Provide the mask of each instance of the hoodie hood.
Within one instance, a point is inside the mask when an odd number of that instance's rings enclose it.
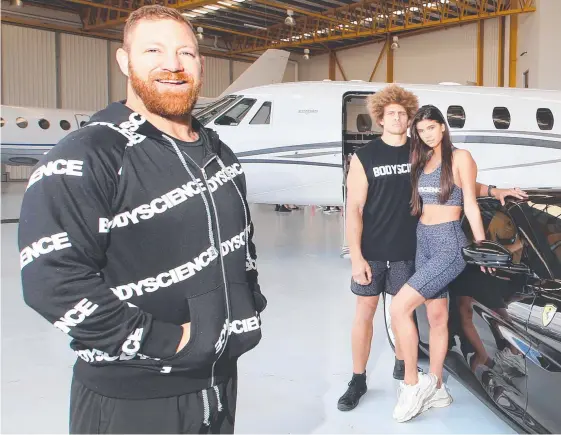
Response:
[[[120,130],[126,130],[120,132],[129,138],[129,141],[135,143],[139,136],[148,137],[173,150],[168,140],[164,138],[165,133],[160,130],[148,121],[145,117],[129,108],[124,101],[110,103],[107,107],[95,113],[87,124],[113,124]],[[221,143],[218,134],[214,131],[203,127],[201,123],[192,115],[192,127],[202,140],[204,151],[204,159],[205,163],[210,160],[217,154],[220,158],[221,150]],[[175,141],[180,139],[173,137]]]

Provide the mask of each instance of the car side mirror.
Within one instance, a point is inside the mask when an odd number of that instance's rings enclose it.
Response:
[[[500,244],[495,242],[485,240],[480,242],[475,242],[466,247],[462,248],[462,255],[467,263],[511,272],[516,273],[530,274],[531,270],[527,265],[514,263],[510,251]]]

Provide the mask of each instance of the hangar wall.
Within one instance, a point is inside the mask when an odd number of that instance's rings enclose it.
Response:
[[[477,23],[459,26],[400,39],[400,48],[394,52],[394,81],[404,83],[436,84],[447,80],[467,85],[476,84],[477,46]],[[353,48],[338,50],[337,57],[348,80],[368,80],[373,70],[384,43],[374,43]],[[484,50],[484,86],[496,86],[498,82],[498,19],[491,19],[484,22],[485,45]],[[313,52],[310,60],[300,60],[300,80],[323,80],[329,78],[329,54],[313,56]],[[372,81],[386,82],[386,54],[384,54]],[[336,67],[336,80],[344,80],[338,66]]]
[[[2,34],[2,104],[11,105],[19,105],[41,107],[56,107],[56,58],[52,55],[55,51],[55,34],[51,32],[1,24]]]
[[[2,104],[82,110],[92,111],[101,109],[110,102],[122,99],[126,96],[126,78],[120,70],[115,58],[115,53],[120,46],[119,42],[51,31],[35,29],[2,23]],[[209,97],[217,96],[230,85],[230,60],[209,56],[205,56],[206,62],[205,79],[200,96]],[[236,61],[234,65],[234,80],[250,64]],[[57,98],[57,75],[60,80],[59,86],[60,92]]]
[[[399,38],[400,48],[394,52],[394,81],[404,83],[434,84],[445,81],[451,81],[466,85],[475,85],[477,80],[477,23],[470,23],[422,34]],[[518,31],[516,61],[516,87],[525,87],[524,74],[527,73],[529,88],[561,90],[561,81],[558,73],[561,69],[561,56],[556,56],[551,46],[561,39],[561,28],[558,24],[558,18],[561,14],[561,1],[545,0],[537,0],[537,11],[518,15]],[[374,43],[353,48],[337,50],[337,57],[348,80],[368,80],[384,43]],[[499,86],[499,18],[484,20],[483,86]],[[313,51],[309,60],[299,59],[301,81],[329,79],[329,54],[314,55]],[[509,87],[509,43],[511,18],[506,16],[505,23],[504,68],[504,85]],[[384,54],[373,81],[386,82],[386,63]],[[344,80],[337,65],[335,80]]]

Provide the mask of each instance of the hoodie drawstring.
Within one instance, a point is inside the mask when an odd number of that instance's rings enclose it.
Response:
[[[203,405],[203,409],[204,415],[203,424],[207,426],[210,426],[210,420],[209,422],[210,414],[210,408],[208,398],[207,390],[202,390]]]
[[[218,412],[221,412],[223,408],[222,407],[218,386],[215,385],[214,388],[215,393],[216,393],[218,408]]]
[[[203,408],[203,424],[208,427],[210,426],[210,407],[207,390],[202,390]],[[219,413],[224,409],[221,403],[219,390],[218,386],[214,386],[213,389],[216,395],[217,399],[217,409]]]
[[[212,224],[210,208],[205,194],[201,190],[201,195],[204,202],[207,215],[207,219],[209,236],[210,243],[212,247],[216,254],[218,254],[218,252],[215,245]],[[171,143],[174,148],[176,153],[185,169],[193,181],[197,179],[189,168],[183,156],[174,140],[164,134],[163,137]]]

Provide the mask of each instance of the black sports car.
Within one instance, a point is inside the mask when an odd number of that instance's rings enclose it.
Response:
[[[488,198],[480,199],[479,203],[487,241],[463,249],[463,254],[468,263],[466,269],[450,286],[449,309],[449,349],[445,363],[446,369],[520,433],[561,433],[561,190],[544,190],[528,190],[529,200],[511,200],[503,207],[499,201]],[[429,326],[424,304],[415,312],[419,333],[420,350],[427,355],[429,350]],[[385,301],[386,328],[393,348],[393,337],[389,312],[390,296]],[[462,224],[468,239],[473,240],[468,221],[463,217]],[[495,268],[494,272],[482,273],[480,265]]]

